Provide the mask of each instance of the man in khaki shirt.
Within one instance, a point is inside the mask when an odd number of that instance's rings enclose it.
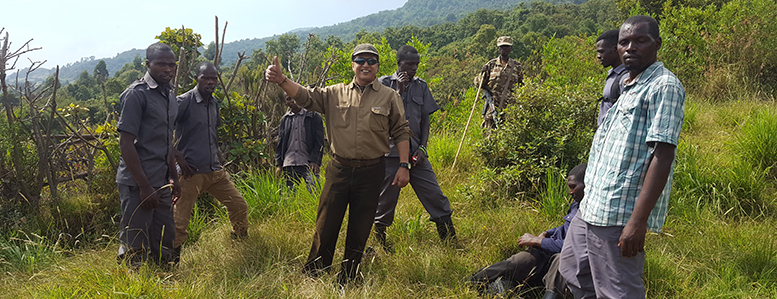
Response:
[[[332,160],[327,167],[326,178],[317,210],[316,229],[311,250],[303,271],[314,277],[321,271],[328,271],[331,266],[341,223],[348,208],[349,214],[344,256],[338,276],[338,283],[343,284],[351,281],[356,277],[366,242],[372,229],[373,218],[377,208],[385,167],[384,155],[390,152],[389,137],[394,140],[400,156],[400,165],[392,185],[405,186],[409,180],[409,139],[411,135],[401,99],[395,91],[381,84],[376,78],[379,67],[379,54],[372,44],[360,44],[354,48],[352,55],[352,68],[355,74],[353,81],[348,84],[338,84],[321,88],[306,88],[290,80],[284,75],[276,57],[265,73],[266,80],[277,84],[302,107],[325,114],[327,133],[331,141]]]

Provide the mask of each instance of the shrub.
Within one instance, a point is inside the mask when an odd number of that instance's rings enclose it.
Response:
[[[517,104],[505,108],[501,127],[477,145],[477,150],[485,165],[499,173],[506,172],[515,176],[508,185],[515,187],[509,192],[527,192],[536,194],[545,187],[546,172],[559,172],[564,165],[577,165],[586,158],[592,138],[595,109],[595,101],[580,94],[563,90],[555,86],[550,87],[533,82],[528,83],[517,92]]]

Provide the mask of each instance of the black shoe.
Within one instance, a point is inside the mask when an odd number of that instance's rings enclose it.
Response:
[[[443,242],[448,241],[456,240],[456,232],[454,226],[452,222],[451,215],[446,215],[431,221],[435,222],[439,237]]]
[[[375,223],[375,233],[376,239],[386,253],[393,254],[394,254],[395,251],[392,244],[387,240],[387,226],[380,224]]]
[[[180,261],[181,251],[182,246],[177,247],[173,248],[172,253],[171,259],[171,263],[175,265],[178,265]]]
[[[139,269],[143,265],[147,259],[147,252],[143,250],[138,249],[134,250],[131,250],[117,257],[118,264],[125,264],[131,271],[135,271]]]
[[[247,232],[237,233],[233,231],[233,232],[230,233],[230,237],[234,240],[239,240],[244,239],[248,237],[248,233]]]

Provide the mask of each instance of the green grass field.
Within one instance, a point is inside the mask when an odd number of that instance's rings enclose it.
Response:
[[[460,136],[449,133],[435,133],[430,143],[430,153],[442,188],[451,201],[459,239],[456,244],[441,244],[433,224],[410,188],[403,189],[395,222],[388,230],[389,238],[394,242],[396,253],[391,255],[379,250],[366,257],[362,265],[363,284],[340,289],[335,283],[336,264],[333,273],[315,279],[302,275],[301,268],[306,259],[313,233],[317,196],[310,195],[303,186],[292,192],[279,192],[281,182],[266,173],[238,174],[234,176],[251,207],[250,238],[234,242],[229,237],[229,223],[221,207],[208,207],[216,213],[196,214],[190,228],[195,231],[185,245],[180,265],[170,272],[150,265],[133,272],[116,263],[116,240],[108,235],[76,250],[62,249],[61,242],[19,232],[0,238],[1,297],[6,298],[477,298],[478,294],[467,287],[464,279],[479,268],[510,256],[521,249],[516,245],[518,237],[525,232],[537,234],[548,228],[561,224],[567,200],[563,174],[551,175],[541,202],[530,202],[517,197],[497,199],[478,196],[480,163],[472,150],[481,133],[471,132],[455,170],[451,167]],[[777,298],[777,228],[775,224],[775,177],[771,167],[776,159],[770,141],[777,140],[775,104],[772,100],[744,100],[710,104],[690,97],[686,106],[687,116],[679,147],[669,216],[662,234],[649,234],[646,243],[647,257],[644,278],[650,298]],[[520,289],[524,298],[539,298],[536,290]],[[342,258],[343,230],[335,259]],[[379,248],[372,237],[367,244]]]

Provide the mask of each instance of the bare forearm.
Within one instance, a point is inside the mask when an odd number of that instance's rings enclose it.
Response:
[[[422,113],[424,114],[421,119],[420,126],[420,145],[424,146],[425,148],[428,143],[429,134],[430,130],[430,119],[428,114]]]
[[[645,180],[631,216],[629,222],[634,221],[641,225],[647,225],[647,220],[667,182],[671,167],[675,157],[675,146],[667,143],[657,143],[654,154],[646,174]]]
[[[401,163],[408,163],[409,157],[409,150],[410,152],[409,146],[409,142],[408,140],[404,140],[397,143],[396,142],[396,147],[398,151],[400,162]]]
[[[285,83],[279,85],[284,91],[284,92],[292,98],[295,98],[301,87],[301,85],[287,78],[285,79]]]

